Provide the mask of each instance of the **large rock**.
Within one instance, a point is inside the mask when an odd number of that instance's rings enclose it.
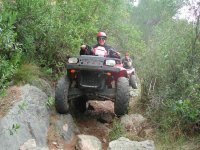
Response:
[[[78,138],[76,146],[76,150],[102,150],[102,145],[101,141],[97,138],[93,136],[87,135],[78,135]]]
[[[18,102],[14,104],[14,105],[4,117],[0,119],[0,141],[1,149],[6,150],[13,150],[20,149],[27,141],[31,142],[31,139],[35,140],[36,148],[38,147],[42,148],[47,147],[46,139],[49,123],[49,115],[47,109],[46,103],[48,98],[46,94],[39,89],[33,86],[27,85],[26,85],[21,88],[21,100]]]
[[[42,90],[42,91],[46,93],[46,95],[50,97],[51,96],[52,97],[56,96],[55,95],[51,86],[50,83],[47,83],[49,82],[43,79],[39,78],[37,79],[36,79],[32,81],[31,80],[31,85],[35,86]]]
[[[55,126],[57,134],[58,132],[59,134],[59,135],[63,138],[65,142],[68,142],[76,135],[74,134],[80,132],[75,124],[71,115],[70,114],[64,115],[58,114],[57,116],[57,120],[51,123],[54,127]]]
[[[149,140],[144,141],[140,142],[136,141],[132,141],[126,138],[122,137],[114,141],[112,141],[110,142],[107,150],[155,150],[154,142]]]
[[[25,142],[22,146],[20,146],[19,150],[48,150],[48,148],[46,147],[38,147],[36,144],[36,143],[35,139],[29,139],[29,140]]]
[[[141,132],[141,131],[147,120],[147,119],[142,116],[143,115],[137,114],[132,114],[128,115],[124,115],[121,119],[121,123],[125,128],[126,130],[130,131],[136,135],[140,132]]]

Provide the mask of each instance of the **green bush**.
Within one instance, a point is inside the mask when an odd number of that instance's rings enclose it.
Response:
[[[192,101],[187,99],[183,101],[183,100],[176,101],[173,105],[174,106],[171,106],[172,111],[174,111],[179,117],[180,118],[185,121],[191,123],[191,122],[195,122],[199,114],[199,110],[194,108],[196,107],[194,105],[193,107]]]
[[[200,100],[199,68],[200,52],[195,49],[200,46],[200,41],[197,41],[194,46],[192,41],[194,40],[192,32],[193,33],[194,28],[186,22],[182,21],[176,22],[170,19],[169,21],[159,25],[155,28],[155,32],[148,49],[144,52],[142,61],[140,65],[141,69],[140,72],[143,76],[144,80],[144,94],[148,100],[144,101],[148,104],[148,114],[162,129],[167,130],[176,129],[181,131],[177,134],[186,132],[184,131],[195,132],[196,124],[199,120]],[[192,58],[196,58],[191,60],[191,55],[193,55]]]
[[[18,68],[19,65],[21,60],[21,54],[22,56],[20,45],[16,42],[16,38],[17,34],[14,31],[14,24],[16,20],[16,13],[5,9],[3,9],[2,11],[1,9],[0,20],[0,30],[1,28],[0,35],[0,77],[0,86],[1,92],[12,79],[12,77],[15,73]]]
[[[129,23],[120,21],[125,18],[129,18],[128,5],[120,0],[113,0],[105,2],[93,0],[89,1],[81,1],[83,0],[71,1],[61,0],[52,2],[48,0],[16,0],[15,2],[9,1],[4,1],[4,6],[12,12],[17,12],[16,16],[15,29],[18,42],[22,43],[23,54],[23,58],[30,62],[33,61],[38,63],[42,67],[52,68],[54,72],[61,72],[64,64],[68,55],[78,55],[81,43],[86,43],[92,46],[96,41],[96,33],[103,30],[109,35],[108,42],[120,50],[125,49],[129,51],[136,49],[134,48],[141,49],[145,43],[141,42],[139,33],[134,26],[127,24]]]

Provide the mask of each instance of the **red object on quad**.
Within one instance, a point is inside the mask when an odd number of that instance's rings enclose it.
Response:
[[[123,66],[121,59],[117,58],[113,58],[105,57],[109,54],[101,48],[94,50],[94,55],[82,55],[78,57],[73,57],[68,59],[68,63],[66,64],[67,74],[62,77],[58,82],[56,89],[55,96],[55,104],[56,110],[60,113],[68,113],[70,109],[76,108],[83,113],[86,109],[86,102],[89,100],[99,100],[101,101],[110,100],[114,102],[114,111],[117,116],[125,115],[128,111],[129,101],[130,96],[129,89],[129,74],[127,70]]]

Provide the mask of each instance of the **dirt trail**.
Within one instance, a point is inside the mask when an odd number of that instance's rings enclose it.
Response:
[[[96,137],[100,140],[102,144],[103,150],[107,150],[107,149],[109,142],[109,131],[111,131],[112,127],[112,123],[114,116],[114,106],[113,102],[109,101],[91,101],[89,102],[88,103],[88,108],[86,112],[82,114],[81,114],[77,112],[72,115],[75,123],[79,130],[79,131],[71,140],[71,141],[66,144],[62,138],[57,133],[54,126],[50,124],[48,135],[48,145],[49,149],[54,150],[63,149],[64,146],[64,150],[75,150],[76,139],[77,139],[76,135],[80,134],[91,135]],[[50,118],[50,122],[55,122],[56,116],[55,112],[53,111]]]
[[[102,144],[103,150],[107,150],[107,149],[109,142],[109,133],[112,129],[113,124],[113,120],[115,116],[114,111],[114,103],[111,101],[89,101],[87,111],[82,114],[78,113],[73,113],[72,117],[75,123],[79,130],[79,133],[76,133],[76,135],[80,134],[91,135],[96,137],[100,140]],[[68,144],[64,144],[64,140],[63,142],[62,139],[54,139],[57,137],[53,136],[53,138],[49,139],[49,148],[55,150],[59,149],[59,146],[55,145],[52,144],[52,141],[58,141],[58,145],[61,144],[61,146],[64,145],[64,149],[67,150],[75,150],[75,146],[77,137],[74,137]],[[131,109],[137,109],[130,106],[135,106],[135,102],[138,97],[139,99],[140,91],[138,90],[133,90],[131,87],[130,91],[131,99],[129,104]]]
[[[102,142],[103,150],[107,150],[107,149],[109,142],[109,132],[112,130],[113,120],[115,116],[114,109],[114,103],[111,101],[89,101],[87,111],[83,114],[77,114],[74,116],[73,117],[75,121],[75,122],[79,129],[81,134],[91,135],[96,137]],[[130,89],[130,95],[131,95],[129,104],[130,108],[131,109],[136,110],[139,108],[135,108],[136,102],[140,97],[140,90],[137,89],[135,90],[131,88]]]
[[[89,104],[88,110],[83,114],[80,115],[76,117],[76,123],[78,127],[80,130],[81,134],[85,134],[94,136],[96,137],[102,142],[103,150],[106,150],[108,146],[109,142],[109,131],[111,130],[112,126],[112,122],[114,115],[114,106],[113,102],[109,101],[90,101]]]

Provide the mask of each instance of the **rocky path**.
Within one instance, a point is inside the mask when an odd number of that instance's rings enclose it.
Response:
[[[60,141],[61,145],[64,145],[64,149],[75,150],[76,145],[77,135],[88,135],[96,137],[101,141],[102,146],[102,150],[107,150],[109,145],[109,132],[112,130],[113,126],[113,121],[115,117],[114,110],[114,103],[110,101],[89,101],[88,104],[88,108],[86,112],[82,114],[78,113],[73,114],[73,118],[75,123],[78,130],[73,138],[68,144],[64,144],[64,141],[60,140],[57,141],[59,141],[58,143],[53,145],[52,143],[57,143],[52,141],[51,141],[49,145],[49,147],[53,148],[54,149],[58,149],[59,147],[59,143]],[[133,118],[129,117],[125,117],[122,121],[123,124],[128,128],[127,130],[131,131],[132,129],[130,128],[134,128],[141,125],[140,122],[144,122],[146,118],[142,118],[142,116],[135,115],[135,116],[132,115]],[[139,95],[140,94],[138,90],[136,90],[130,89],[130,93],[132,97],[132,98],[130,102],[130,109],[135,109],[133,108]],[[136,123],[135,127],[133,127],[134,123],[129,123],[131,122],[126,120],[130,120],[132,119],[136,119]],[[135,132],[141,132],[141,129],[138,127]],[[151,129],[148,129],[147,132],[151,131]],[[53,139],[55,140],[55,136]],[[133,133],[136,134],[138,133]]]
[[[57,132],[55,128],[56,124],[53,124],[61,118],[57,116],[59,115],[55,113],[55,109],[51,114],[51,119],[50,119],[52,123],[50,127],[49,126],[48,139],[48,147],[50,147],[50,149],[56,149],[63,148],[69,150],[74,150],[76,145],[77,135],[82,134],[87,135],[91,135],[98,138],[101,141],[102,145],[102,149],[105,150],[107,149],[109,143],[109,139],[108,135],[111,130],[112,126],[112,121],[114,117],[114,112],[113,114],[114,109],[113,102],[109,101],[104,101],[100,102],[96,101],[90,101],[88,104],[88,110],[84,113],[83,114],[77,113],[73,114],[73,121],[75,122],[76,126],[75,133],[72,138],[73,139],[66,139],[70,142],[64,143],[66,142],[62,138]]]
[[[119,141],[115,141],[111,142],[109,139],[109,133],[112,129],[113,125],[113,120],[115,116],[113,112],[114,110],[113,102],[109,101],[98,102],[96,101],[92,101],[88,103],[88,108],[86,112],[82,114],[77,113],[64,115],[57,114],[54,107],[49,107],[49,95],[44,93],[39,89],[33,86],[26,85],[22,87],[13,87],[7,91],[8,95],[0,99],[1,116],[0,117],[0,144],[3,150],[13,150],[17,149],[24,150],[36,150],[40,149],[47,150],[96,150],[117,150],[116,146],[123,150],[128,150],[127,148],[135,147],[139,150],[143,150],[139,147],[146,147],[144,150],[154,150],[154,146],[152,142],[141,143],[135,142],[125,138],[120,138]],[[141,126],[145,119],[138,115],[130,114],[121,118],[121,122],[130,134],[137,134],[137,126]],[[132,92],[131,95],[134,96],[138,92]],[[120,147],[120,145],[126,146],[128,147]],[[135,103],[133,101],[129,104]]]
[[[114,107],[113,102],[109,101],[105,101],[101,102],[97,101],[92,101],[90,102],[89,103],[89,109],[83,114],[77,117],[76,122],[77,122],[77,126],[82,130],[80,132],[81,134],[92,135],[96,137],[101,141],[103,150],[106,150],[108,146],[109,142],[109,132],[111,131],[112,125],[112,121],[114,117]]]

